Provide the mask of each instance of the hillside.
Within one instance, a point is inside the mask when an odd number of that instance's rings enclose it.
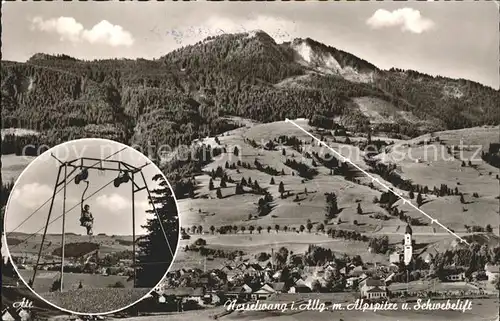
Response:
[[[91,242],[89,242],[89,237],[85,235],[79,235],[67,233],[66,236],[65,253],[67,257],[79,257],[97,249],[100,255],[104,255],[115,252],[132,251],[132,236],[119,236],[97,235],[92,238]],[[8,235],[7,240],[10,252],[14,255],[32,257],[36,257],[40,246],[42,235],[31,236],[23,233],[14,232]],[[47,258],[56,258],[60,252],[62,243],[61,235],[47,234],[42,255]]]
[[[374,122],[378,131],[413,136],[423,134],[425,130],[452,129],[498,123],[500,118],[497,106],[499,91],[469,81],[430,76],[411,71],[393,70],[385,71],[354,55],[310,39],[297,39],[289,43],[277,44],[266,32],[259,31],[251,33],[229,34],[208,38],[194,45],[183,47],[154,60],[134,59],[84,61],[63,55],[36,54],[25,63],[3,61],[1,68],[2,115],[4,128],[15,127],[35,130],[43,135],[24,135],[22,140],[51,145],[73,138],[98,136],[144,146],[149,143],[175,145],[188,144],[194,139],[223,132],[235,128],[235,124],[227,121],[226,116],[239,116],[264,122],[303,117],[330,124],[333,118],[341,116],[348,120],[344,125],[356,130],[366,130],[367,123]],[[360,99],[378,99],[377,105],[387,104],[395,113],[409,115],[380,123],[380,117],[373,117],[369,110],[372,104],[360,104]],[[427,122],[426,129],[413,123],[414,118]],[[295,84],[298,78],[299,86],[277,84]]]
[[[182,241],[173,269],[190,268],[220,268],[234,254],[242,250],[242,260],[252,260],[260,253],[284,247],[295,253],[304,253],[311,243],[327,248],[338,254],[360,255],[364,262],[387,264],[389,256],[367,251],[368,243],[363,237],[372,238],[388,236],[391,247],[401,243],[407,220],[411,220],[419,255],[453,250],[458,243],[456,238],[439,226],[431,224],[425,216],[400,201],[395,201],[389,209],[383,200],[385,190],[363,174],[334,173],[317,158],[308,156],[316,152],[320,155],[329,152],[312,143],[308,136],[285,121],[262,124],[255,124],[225,133],[215,138],[205,138],[205,143],[224,147],[227,151],[206,164],[194,177],[194,192],[179,201],[182,226],[191,237]],[[322,137],[329,145],[386,184],[403,193],[406,199],[410,199],[407,185],[430,188],[423,195],[425,202],[420,208],[460,236],[481,245],[486,244],[492,249],[498,246],[499,225],[498,202],[499,189],[498,170],[483,161],[475,160],[474,167],[460,168],[460,162],[453,158],[436,161],[413,162],[407,159],[396,161],[399,180],[386,176],[384,172],[377,172],[370,162],[366,162],[365,153],[360,144],[367,138],[353,137],[348,144],[346,138],[309,126],[305,120],[295,120],[303,127]],[[464,145],[494,142],[499,127],[483,127],[464,130],[455,130],[436,133],[444,147],[461,139]],[[404,146],[403,153],[408,153],[411,145],[413,157],[418,157],[421,152],[419,142],[430,137],[426,135],[407,141],[395,141],[375,158],[386,164],[395,163],[387,157]],[[191,247],[198,238],[203,238],[207,243],[205,247],[215,252],[208,262],[197,251],[182,251],[185,246]],[[336,193],[339,212],[333,219],[325,216],[328,207],[325,195],[328,191]],[[301,177],[301,171],[286,165],[291,158],[316,170],[316,174],[310,178]],[[459,196],[453,193],[449,195],[434,194],[433,188],[444,185],[465,195],[466,204],[461,203]],[[265,148],[270,142],[285,138],[295,137],[301,143],[299,148],[290,143],[284,143],[273,148]],[[262,210],[261,201],[269,197],[269,211]],[[470,233],[484,230],[492,227],[492,234]],[[284,186],[283,198],[280,194],[280,183]],[[233,153],[234,146],[239,148],[238,156]],[[238,192],[238,186],[243,186],[243,192]],[[311,231],[306,230],[311,223]]]

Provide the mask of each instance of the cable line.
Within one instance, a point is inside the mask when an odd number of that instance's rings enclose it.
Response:
[[[11,233],[13,233],[24,224],[28,220],[34,215],[44,206],[50,201],[51,201],[53,197],[51,197],[48,199],[31,214],[24,220],[15,228],[12,231],[8,232],[7,236],[11,235]],[[63,186],[56,192],[54,196],[56,195],[64,189],[73,179],[74,178],[70,179],[69,180],[67,176],[64,186]],[[103,159],[104,160],[105,160],[113,156],[126,149],[128,147],[125,147]],[[89,167],[92,167],[100,163],[102,161],[99,161]],[[72,175],[71,173],[70,176]]]

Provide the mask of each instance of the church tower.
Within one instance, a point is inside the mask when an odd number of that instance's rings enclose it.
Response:
[[[412,230],[410,224],[408,223],[406,227],[404,238],[404,261],[405,265],[409,265],[411,263],[413,254],[412,251],[413,251],[412,246]]]

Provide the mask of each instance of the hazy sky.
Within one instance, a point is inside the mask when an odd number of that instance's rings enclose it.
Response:
[[[248,3],[222,2],[123,2],[119,3],[73,2],[26,2],[4,3],[3,14],[3,59],[23,61],[36,52],[55,53],[65,53],[78,58],[130,57],[154,58],[165,54],[175,48],[201,40],[209,35],[259,29],[266,31],[279,42],[290,40],[297,37],[309,37],[324,43],[352,53],[384,69],[395,67],[418,70],[427,73],[474,80],[498,88],[499,84],[498,67],[499,56],[498,5],[493,2],[398,2],[270,2]]]
[[[11,232],[24,220],[47,200],[51,198],[59,167],[59,163],[46,152],[32,162],[22,174],[17,181],[9,201],[5,217],[5,225],[7,233]],[[132,203],[131,198],[132,186],[130,181],[116,188],[112,183],[84,202],[90,205],[90,210],[94,217],[94,234],[103,233],[121,235],[132,235]],[[52,151],[61,161],[68,161],[79,157],[104,158],[123,148],[122,144],[104,142],[100,140],[81,140],[74,143],[56,146]],[[77,185],[72,181],[67,184],[66,211],[76,207],[67,213],[65,225],[66,232],[73,232],[79,234],[86,234],[85,228],[80,226],[79,220],[80,214],[80,203],[86,184],[82,182]],[[135,218],[136,234],[142,234],[146,232],[140,227],[145,223],[147,218],[154,218],[153,214],[145,213],[146,209],[152,208],[148,205],[146,189],[135,193]],[[21,232],[34,233],[44,227],[50,207],[50,201],[16,231]],[[118,173],[109,171],[100,176],[97,170],[91,170],[88,175],[89,187],[84,196],[88,197],[102,187],[117,177]],[[129,148],[108,159],[120,160],[136,167],[146,164],[148,160],[134,149]],[[154,164],[144,167],[143,172],[151,191],[159,185],[151,178],[160,172]],[[51,221],[62,214],[63,192],[56,194]],[[48,233],[60,234],[62,227],[62,218],[49,225]],[[136,173],[135,178],[137,185],[144,186],[141,176]],[[96,161],[86,161],[84,165],[94,165]],[[107,164],[117,169],[117,165]]]

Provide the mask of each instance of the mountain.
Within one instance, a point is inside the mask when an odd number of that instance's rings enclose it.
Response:
[[[499,91],[471,81],[432,76],[412,71],[392,69],[383,71],[370,63],[349,53],[307,38],[280,44],[262,30],[248,33],[228,34],[208,38],[193,45],[183,47],[154,60],[115,59],[86,61],[63,55],[36,54],[25,63],[2,61],[1,70],[2,116],[5,128],[19,127],[37,130],[44,135],[31,138],[51,145],[73,138],[98,136],[143,146],[149,143],[174,145],[189,144],[193,139],[226,131],[235,127],[225,116],[240,116],[265,122],[302,117],[312,119],[316,125],[331,126],[334,121],[355,131],[364,131],[370,123],[375,131],[412,137],[430,131],[468,127],[500,123],[498,107]]]

